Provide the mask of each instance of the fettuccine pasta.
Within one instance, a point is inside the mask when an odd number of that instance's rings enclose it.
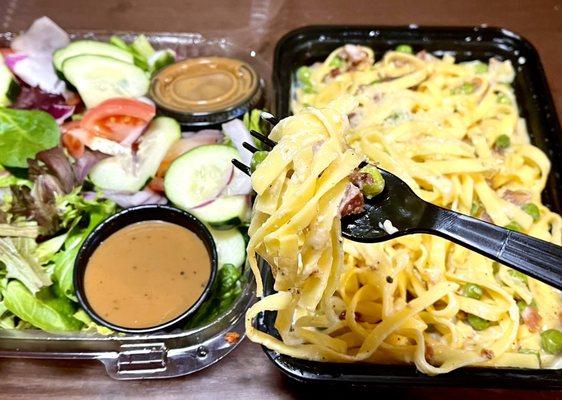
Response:
[[[276,293],[261,299],[247,312],[247,337],[280,353],[309,360],[340,362],[414,363],[419,370],[429,375],[445,373],[463,366],[485,366],[529,368],[556,367],[558,358],[541,347],[541,331],[560,328],[561,299],[559,291],[439,237],[413,234],[378,244],[363,244],[341,239],[340,208],[352,172],[365,158],[402,178],[424,200],[561,245],[562,235],[561,217],[541,204],[541,196],[551,164],[542,151],[530,144],[524,120],[519,115],[511,83],[515,74],[509,61],[457,63],[450,55],[439,59],[423,52],[414,55],[390,50],[376,64],[371,48],[349,45],[334,51],[324,62],[299,71],[300,85],[296,88],[292,107],[295,114],[275,126],[270,136],[279,142],[251,177],[257,195],[251,227],[248,254],[262,296],[257,254],[264,258],[272,268]],[[259,312],[276,310],[279,339],[253,328],[252,320]]]

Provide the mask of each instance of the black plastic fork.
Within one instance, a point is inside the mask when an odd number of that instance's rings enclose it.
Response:
[[[562,247],[518,232],[497,226],[492,224],[427,202],[418,197],[406,183],[392,173],[379,168],[385,182],[385,187],[382,193],[370,199],[365,198],[365,207],[362,213],[350,215],[342,218],[342,236],[353,241],[369,243],[379,242],[414,233],[423,233],[435,235],[445,238],[557,288],[562,290]],[[275,142],[258,132],[251,131],[252,136],[270,147],[275,146]],[[242,171],[250,175],[250,168],[237,160],[232,160],[233,164]],[[274,124],[279,121],[269,114],[261,117]],[[253,153],[259,150],[249,143],[244,143],[244,147]]]

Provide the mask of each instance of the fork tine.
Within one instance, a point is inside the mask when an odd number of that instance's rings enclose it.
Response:
[[[232,159],[231,161],[233,165],[241,171],[249,176],[251,176],[251,172],[250,168],[238,160],[236,159]]]
[[[250,134],[254,137],[267,145],[271,147],[274,147],[277,143],[264,135],[254,130],[250,130]]]
[[[263,120],[267,122],[273,126],[278,125],[276,124],[280,121],[274,115],[268,112],[263,111],[262,113],[261,111],[260,118]]]
[[[254,153],[260,150],[250,144],[246,142],[243,142],[242,144],[244,148],[245,148],[251,152],[252,153]]]

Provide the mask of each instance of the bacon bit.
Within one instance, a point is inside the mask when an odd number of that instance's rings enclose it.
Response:
[[[353,214],[357,214],[364,211],[364,199],[363,195],[359,189],[355,186],[353,184],[349,184],[346,188],[345,192],[344,197],[341,202],[339,208],[340,215],[343,217]]]
[[[334,69],[330,70],[330,75],[333,79],[334,78],[341,74],[341,71],[337,68],[332,68]]]
[[[538,332],[540,328],[540,323],[542,319],[536,307],[527,306],[522,312],[521,316],[524,322],[527,326],[530,332]]]
[[[480,78],[473,78],[471,81],[471,82],[474,86],[475,87],[475,91],[479,89],[482,85],[483,84],[483,80]]]
[[[520,190],[514,191],[508,189],[504,193],[502,197],[503,199],[508,201],[516,205],[521,206],[530,202],[531,200],[531,195],[529,192]]]
[[[227,342],[232,345],[238,342],[240,338],[240,334],[236,332],[227,332],[224,337],[226,341]]]
[[[489,214],[485,211],[484,211],[480,214],[479,219],[480,219],[487,222],[492,222],[492,220]]]
[[[358,171],[359,170],[354,170],[349,176],[350,181],[358,188],[362,190],[365,185],[370,185],[374,184],[374,180],[371,174]]]
[[[492,350],[486,349],[482,349],[480,353],[481,355],[489,360],[493,359],[494,358],[494,354]]]
[[[434,356],[434,351],[432,346],[430,345],[426,345],[425,352],[425,357],[427,361],[431,363],[432,360]]]

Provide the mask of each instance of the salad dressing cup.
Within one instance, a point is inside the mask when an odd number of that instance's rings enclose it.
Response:
[[[115,331],[130,333],[148,333],[181,327],[207,298],[216,278],[218,267],[218,258],[215,244],[211,234],[202,222],[192,215],[174,207],[158,205],[143,205],[126,209],[102,221],[86,239],[80,249],[75,261],[74,276],[74,283],[79,303],[94,321]],[[210,261],[210,271],[199,271],[209,275],[204,278],[206,282],[199,293],[199,282],[194,300],[181,301],[186,297],[186,293],[165,293],[166,288],[160,290],[164,294],[159,297],[174,301],[159,305],[158,293],[150,292],[150,286],[163,279],[171,286],[176,286],[171,282],[195,280],[196,270],[187,272],[190,263],[194,264],[193,254],[183,254],[183,262],[186,266],[171,266],[182,271],[170,277],[171,269],[165,269],[163,264],[154,263],[141,271],[142,266],[132,265],[138,276],[146,275],[146,279],[134,284],[133,273],[118,275],[129,262],[139,263],[138,256],[131,255],[128,259],[118,261],[123,265],[117,268],[118,260],[110,267],[115,268],[116,274],[99,272],[100,264],[93,262],[102,246],[108,243],[111,236],[120,234],[120,240],[127,229],[139,228],[141,224],[150,222],[164,222],[161,228],[178,226],[195,235],[202,243]],[[120,301],[123,309],[127,308],[131,314],[138,311],[134,318],[147,321],[161,321],[152,327],[145,323],[133,323],[133,316],[123,319],[122,310],[120,319],[110,314],[101,315],[101,309],[110,312],[104,303],[110,303],[112,299],[114,304]],[[183,306],[187,308],[178,315],[171,314],[170,318],[161,319],[158,315],[149,317],[150,313],[166,312],[173,308],[181,310]],[[133,292],[132,296],[124,297],[132,286],[136,290],[146,292],[143,296],[153,296],[149,299]],[[119,285],[102,284],[101,279],[120,279]],[[92,282],[88,274],[88,268],[96,268],[96,282]],[[124,244],[118,244],[119,248],[113,248],[115,254],[125,255]],[[155,233],[156,228],[152,226],[153,231],[151,241],[156,244]],[[182,249],[177,249],[175,256],[180,256]],[[163,260],[166,255],[162,253],[157,259]],[[116,287],[125,293],[115,293]],[[176,230],[168,233],[178,234],[182,232]],[[156,247],[150,251],[158,252],[160,248]],[[179,257],[173,257],[170,261],[174,262]],[[126,320],[130,323],[116,323]],[[129,301],[134,304],[122,304]],[[103,262],[108,262],[106,257]]]

